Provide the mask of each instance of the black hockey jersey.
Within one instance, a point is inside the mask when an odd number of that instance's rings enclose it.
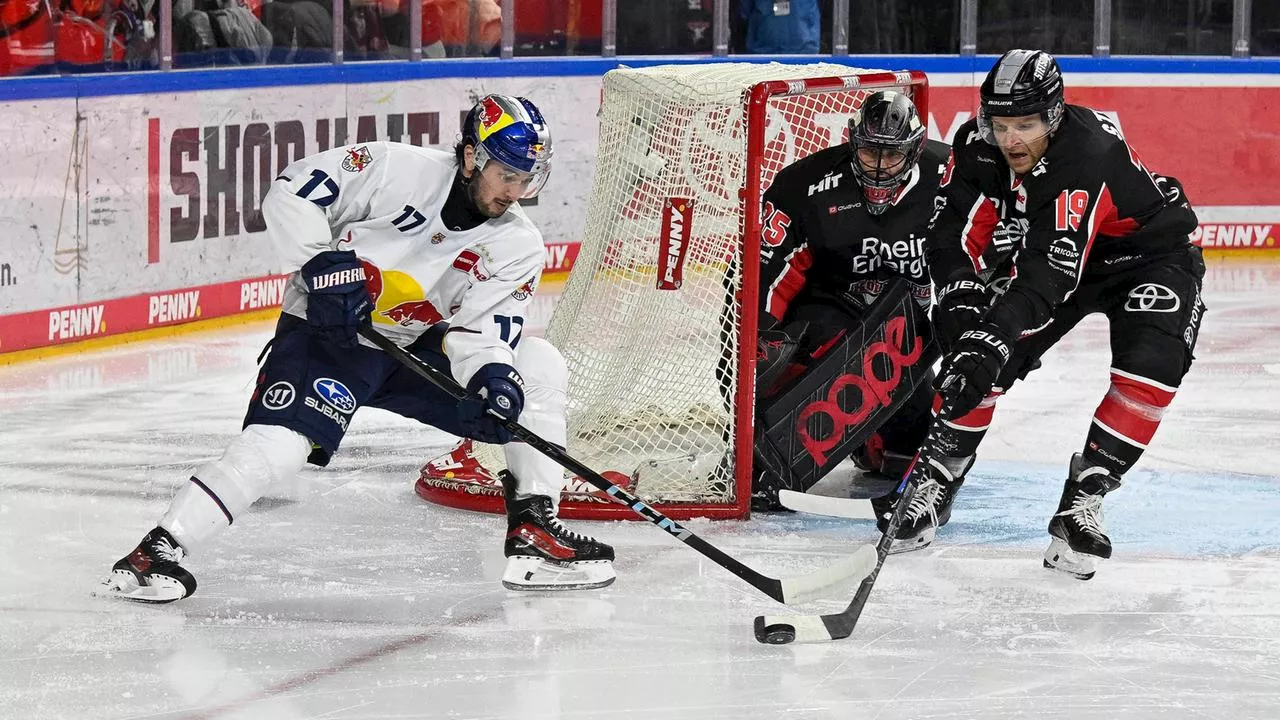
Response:
[[[1162,255],[1186,251],[1198,222],[1177,179],[1150,173],[1108,117],[1088,108],[1067,104],[1063,121],[1040,161],[1020,179],[1011,171],[998,148],[981,138],[976,119],[961,125],[953,139],[953,150],[941,184],[927,239],[929,269],[938,288],[962,277],[1009,277],[1007,288],[986,316],[1012,337],[1034,333],[1049,323],[1054,308],[1070,297],[1089,276],[1132,268]]]
[[[929,279],[924,256],[924,236],[949,150],[945,143],[928,140],[894,201],[881,215],[870,214],[852,169],[853,155],[847,143],[820,151],[781,169],[763,197],[760,310],[782,321],[790,304],[802,293],[847,303],[857,308],[867,308],[881,292],[885,280],[902,275],[913,283],[915,296],[926,308],[929,302]]]

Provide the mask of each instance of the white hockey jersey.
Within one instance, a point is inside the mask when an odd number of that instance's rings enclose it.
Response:
[[[297,270],[320,251],[353,250],[365,266],[369,291],[374,303],[373,328],[406,347],[442,318],[452,324],[444,345],[454,376],[464,387],[478,368],[489,363],[513,364],[515,347],[544,264],[545,250],[541,235],[519,206],[513,204],[506,213],[465,231],[447,228],[440,215],[454,181],[457,165],[452,153],[391,142],[373,142],[328,150],[290,164],[273,183],[262,205],[268,234],[291,277],[284,299],[284,311],[305,318],[307,294]]]

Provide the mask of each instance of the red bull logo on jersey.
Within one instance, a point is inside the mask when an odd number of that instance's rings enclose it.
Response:
[[[366,287],[375,306],[371,316],[375,325],[398,325],[404,327],[419,325],[428,326],[440,321],[444,317],[427,297],[421,285],[409,274],[396,270],[383,270],[366,261],[362,261],[366,277]]]
[[[533,295],[536,288],[536,277],[532,277],[524,283],[512,293],[512,297],[518,301],[522,301],[527,299]]]
[[[344,159],[341,166],[345,171],[358,173],[363,171],[372,161],[372,157],[366,145],[361,147],[346,150],[347,155]]]

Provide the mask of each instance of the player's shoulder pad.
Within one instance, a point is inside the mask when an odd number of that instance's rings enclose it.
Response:
[[[954,153],[954,160],[957,165],[978,170],[994,170],[1005,165],[999,149],[982,138],[976,118],[971,118],[961,125],[954,134],[950,146],[950,152]]]
[[[1075,105],[1066,105],[1064,120],[1050,147],[1050,152],[1062,159],[1073,159],[1079,162],[1089,162],[1106,156],[1125,141],[1111,119],[1089,108]]]
[[[982,137],[979,129],[977,117],[973,117],[967,120],[958,127],[950,139],[950,146],[958,151],[964,149],[973,148],[992,147]]]
[[[842,142],[811,154],[794,162],[783,168],[776,174],[770,188],[776,187],[775,194],[780,191],[806,196],[810,185],[827,176],[845,172],[851,173],[852,156],[848,145]]]
[[[393,159],[398,168],[402,168],[406,170],[419,169],[423,170],[432,169],[445,169],[451,172],[456,169],[457,163],[455,155],[451,152],[434,148],[429,148],[412,145],[405,143],[389,141],[383,141],[376,143],[370,143],[370,146],[377,145],[382,147],[384,154]]]
[[[502,216],[485,221],[501,234],[509,250],[509,257],[523,259],[535,258],[539,266],[545,259],[545,242],[540,231],[520,205],[514,203]]]
[[[917,161],[922,171],[929,175],[936,174],[941,175],[948,160],[951,150],[951,146],[944,142],[933,140],[927,140]]]

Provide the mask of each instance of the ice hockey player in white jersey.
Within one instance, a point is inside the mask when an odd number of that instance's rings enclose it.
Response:
[[[517,203],[537,195],[549,175],[552,146],[546,122],[532,101],[490,94],[471,109],[454,153],[383,141],[337,148],[292,163],[276,178],[263,203],[268,235],[291,275],[276,333],[268,346],[242,430],[220,458],[196,469],[156,526],[133,551],[114,565],[105,594],[147,602],[167,602],[190,596],[197,583],[181,562],[237,519],[270,485],[287,480],[309,462],[323,467],[338,448],[353,414],[362,406],[379,407],[461,436],[504,445],[509,472],[503,475],[508,517],[504,585],[513,589],[573,589],[603,587],[614,580],[612,547],[564,528],[556,516],[563,468],[524,444],[513,442],[494,414],[515,420],[553,443],[564,445],[567,368],[562,355],[545,340],[521,337],[524,320],[543,267],[545,251],[541,235]],[[450,373],[471,395],[459,403],[357,335],[366,324],[432,365]]]

